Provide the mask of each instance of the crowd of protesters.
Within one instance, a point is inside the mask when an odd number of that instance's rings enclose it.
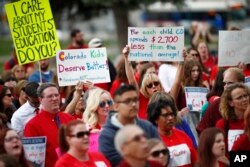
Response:
[[[1,76],[0,95],[0,163],[9,166],[31,167],[35,165],[26,157],[21,138],[26,137],[33,137],[46,136],[45,167],[112,167],[170,167],[174,166],[183,167],[224,167],[229,166],[229,151],[250,151],[250,89],[244,83],[246,77],[250,76],[250,65],[240,61],[238,66],[232,67],[218,67],[216,56],[211,55],[206,40],[199,40],[199,33],[195,33],[192,42],[192,47],[182,51],[184,62],[147,62],[143,61],[129,62],[128,57],[130,50],[129,46],[124,46],[119,62],[115,67],[108,58],[108,63],[111,81],[110,83],[93,84],[89,81],[80,81],[74,86],[58,87],[56,72],[50,69],[50,59],[39,60],[39,71],[34,63],[23,65],[18,65],[15,49],[12,51],[10,60],[4,63],[4,71]],[[186,104],[184,87],[204,87],[208,88],[207,102],[202,107],[201,111],[191,112]],[[81,31],[76,29],[71,32],[72,43],[66,49],[79,49],[104,47],[102,40],[98,38],[94,38],[86,45]]]

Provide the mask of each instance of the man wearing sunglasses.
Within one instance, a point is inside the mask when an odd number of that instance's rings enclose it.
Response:
[[[122,128],[116,133],[114,141],[116,149],[123,158],[123,160],[119,163],[118,167],[128,167],[132,166],[141,167],[149,166],[158,167],[162,167],[162,165],[155,161],[150,161],[147,160],[150,154],[150,151],[148,141],[143,129],[136,125],[127,125]]]
[[[74,117],[59,110],[60,106],[60,96],[58,88],[54,83],[43,83],[38,87],[37,92],[40,103],[41,104],[39,114],[38,114],[27,123],[24,130],[24,135],[25,137],[29,137],[46,136],[47,138],[46,148],[45,167],[54,167],[56,161],[57,161],[58,157],[55,150],[59,146],[58,141],[58,130],[61,124],[66,124],[71,121],[75,119]]]
[[[131,85],[124,85],[119,88],[119,90],[118,88],[114,94],[114,103],[115,114],[111,115],[110,116],[103,127],[103,128],[99,137],[99,149],[106,157],[111,163],[112,166],[117,166],[120,162],[122,159],[121,155],[119,154],[115,148],[114,143],[113,143],[115,135],[118,130],[126,125],[136,125],[143,129],[145,134],[150,138],[159,138],[158,132],[157,131],[155,127],[149,122],[145,120],[138,119],[137,117],[139,105],[138,96],[137,91],[135,87]],[[114,113],[114,112],[110,112],[110,113]]]
[[[200,133],[207,128],[215,126],[217,121],[222,118],[222,117],[219,111],[220,99],[221,98],[217,98],[211,103],[209,105],[204,115],[196,128],[197,132]],[[245,77],[243,72],[241,69],[234,67],[230,67],[232,68],[228,68],[223,74],[223,78],[224,90],[230,85],[236,83],[244,83],[245,79]]]

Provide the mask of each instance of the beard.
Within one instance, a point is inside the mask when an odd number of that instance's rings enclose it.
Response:
[[[77,40],[76,43],[77,45],[82,46],[84,43],[84,41],[82,40]]]

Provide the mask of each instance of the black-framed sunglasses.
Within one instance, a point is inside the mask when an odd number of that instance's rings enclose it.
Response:
[[[165,156],[169,154],[169,150],[165,148],[165,149],[153,151],[151,154],[153,157],[159,157],[161,153],[162,154]]]
[[[5,94],[5,96],[12,97],[12,94]]]
[[[99,103],[99,107],[103,108],[107,105],[105,104],[108,104],[108,106],[112,106],[113,105],[113,101],[111,100],[105,100],[107,101],[102,101]]]
[[[70,137],[83,138],[84,136],[88,136],[89,137],[90,136],[90,132],[88,131],[83,131],[79,132],[74,135],[69,135]]]
[[[147,88],[152,88],[154,85],[155,87],[159,85],[161,83],[159,81],[155,81],[147,85]]]

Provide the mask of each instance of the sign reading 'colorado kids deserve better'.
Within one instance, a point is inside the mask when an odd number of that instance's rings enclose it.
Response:
[[[101,83],[110,82],[109,68],[108,65],[106,48],[91,48],[87,49],[83,49],[65,50],[58,51],[56,55],[57,69],[57,71],[59,86],[64,86],[75,85],[79,81],[90,81],[94,83]]]
[[[128,30],[128,44],[130,48],[129,59],[131,61],[183,61],[182,52],[182,51],[184,47],[184,27],[151,27],[145,28],[133,27],[129,27]]]
[[[55,56],[57,50],[60,50],[60,46],[56,31],[55,25],[50,7],[49,0],[23,0],[14,3],[6,4],[5,7],[12,36],[19,64],[24,64],[48,58]]]

